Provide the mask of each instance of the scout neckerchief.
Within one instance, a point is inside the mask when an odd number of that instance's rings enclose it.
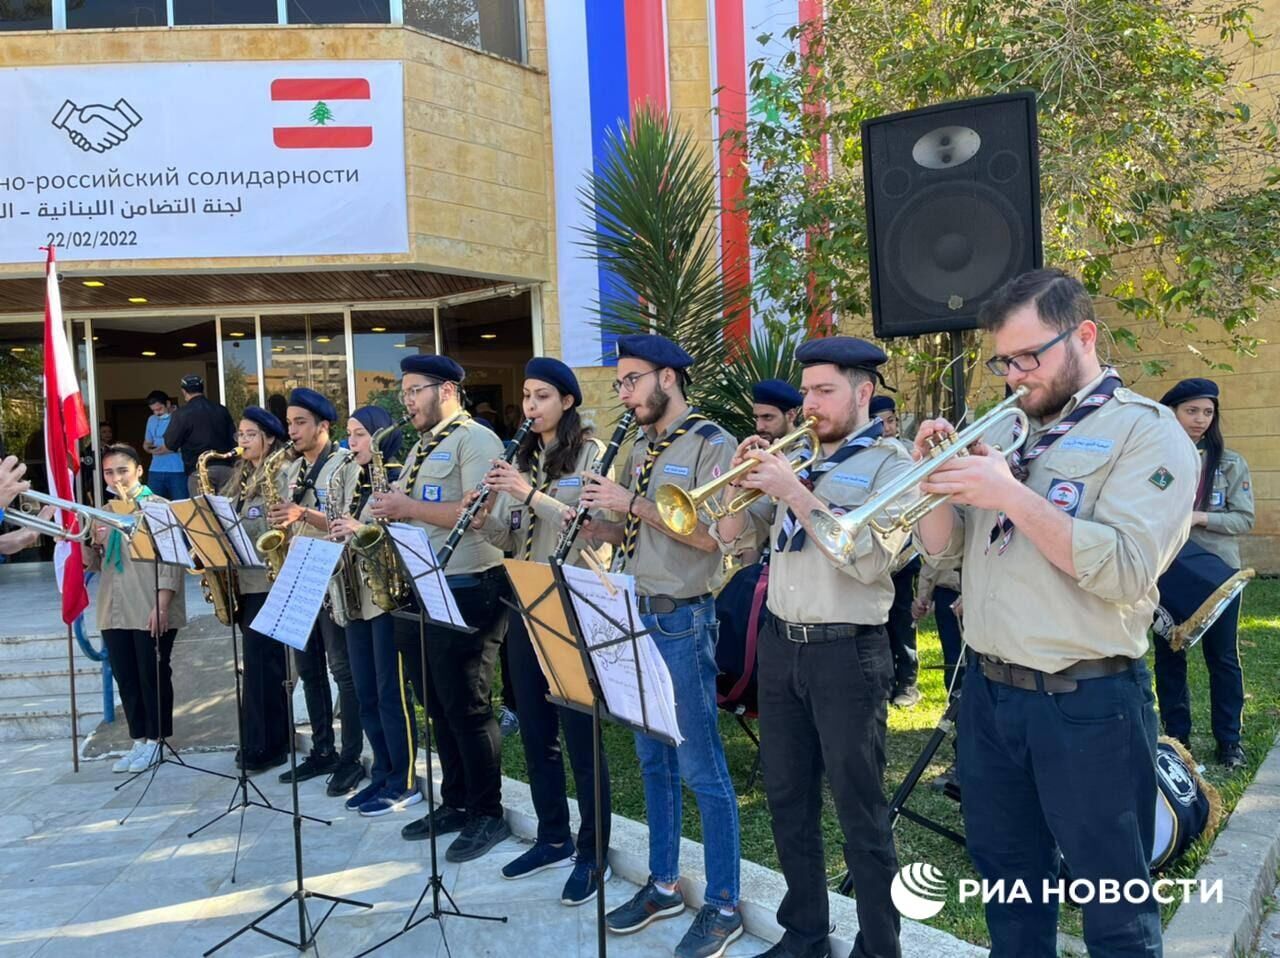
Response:
[[[648,442],[645,459],[633,490],[634,495],[642,498],[646,496],[655,463],[662,453],[677,439],[687,433],[695,423],[706,420],[705,416],[693,410],[676,429],[656,443]],[[636,548],[641,521],[640,517],[633,512],[628,511],[624,527],[624,537],[620,567],[630,560]]]
[[[1016,479],[1024,484],[1028,479],[1030,465],[1063,436],[1083,420],[1094,413],[1111,399],[1116,389],[1124,385],[1113,369],[1107,369],[1095,390],[1078,404],[1073,411],[1051,427],[1041,436],[1030,450],[1017,450],[1009,458],[1010,469]],[[1014,524],[1003,512],[999,512],[990,533],[986,551],[999,539],[998,555],[1004,553],[1014,533]],[[1015,424],[1014,437],[1015,443],[1021,434],[1019,424]]]
[[[328,443],[308,472],[304,479],[298,484],[293,493],[291,501],[295,504],[300,504],[308,491],[314,491],[316,481],[324,466],[336,447],[334,443]],[[320,497],[315,496],[318,503]]]
[[[413,464],[408,473],[407,480],[401,488],[411,497],[421,469],[432,452],[471,416],[459,413],[455,419],[431,438],[423,448],[419,449]]]
[[[878,420],[869,427],[848,440],[829,457],[800,471],[797,475],[801,482],[811,486],[811,478],[822,475],[832,470],[858,452],[871,446],[882,436],[884,429],[883,421]],[[789,507],[784,517],[776,548],[780,552],[788,551],[796,552],[802,549],[807,539],[806,530]]]
[[[549,476],[543,476],[543,462],[546,452],[539,443],[531,462],[531,484],[535,494],[544,492],[549,483]],[[537,518],[536,512],[532,505],[533,498],[531,495],[526,527],[526,534],[523,551],[523,559],[527,561],[532,558],[534,531]]]
[[[123,545],[125,540],[121,530],[114,528],[110,528],[104,549],[103,560],[104,564],[111,567],[117,572],[124,572],[124,552]],[[153,492],[145,485],[141,485],[138,492],[133,498],[134,502],[139,503],[152,496]]]

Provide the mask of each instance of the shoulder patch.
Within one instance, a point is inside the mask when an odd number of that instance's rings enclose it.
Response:
[[[1147,479],[1154,485],[1162,491],[1166,490],[1170,486],[1174,480],[1173,474],[1165,467],[1161,466]]]

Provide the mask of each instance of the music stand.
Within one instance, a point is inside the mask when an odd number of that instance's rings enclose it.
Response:
[[[418,622],[421,683],[424,711],[430,712],[427,700],[429,696],[426,632],[426,623],[466,633],[475,633],[475,629],[465,624],[449,589],[443,566],[438,560],[425,531],[419,527],[401,523],[393,523],[386,526],[402,575],[412,583],[417,600],[417,611],[397,610],[387,614]],[[507,917],[462,912],[444,885],[438,862],[438,840],[434,827],[428,827],[430,871],[428,880],[401,928],[389,936],[357,954],[356,958],[363,958],[429,921],[437,921],[446,954],[452,955],[442,919],[451,917],[507,923]],[[429,716],[426,722],[427,789],[428,823],[433,821],[436,806],[433,776],[431,772],[432,742],[431,722]],[[431,909],[419,917],[418,913],[429,892],[432,900]],[[447,901],[448,907],[441,906],[442,897]]]
[[[167,513],[175,519],[171,524],[157,516],[145,517],[140,507],[137,527],[130,539],[130,560],[150,563],[153,567],[154,599],[156,611],[159,606],[159,565],[168,556],[178,561],[166,564],[189,565],[181,559],[189,556],[185,534],[180,520],[170,506]],[[147,774],[148,780],[133,805],[119,821],[122,826],[138,807],[148,792],[161,766],[167,764],[176,765],[189,770],[230,779],[230,775],[186,762],[170,744],[165,736],[161,716],[157,715],[158,737],[158,758],[147,768],[133,774],[112,790],[117,792]],[[164,636],[156,636],[155,661],[157,711],[163,712],[163,695],[161,679],[161,644]],[[157,528],[152,528],[153,519]]]
[[[232,650],[240,764],[233,792],[226,809],[187,834],[188,839],[239,809],[239,824],[230,881],[235,884],[243,832],[244,812],[252,806],[289,815],[291,810],[274,806],[248,774],[246,767],[245,732],[238,635],[235,603],[237,571],[242,567],[263,568],[241,519],[227,499],[211,500],[202,494],[190,500],[196,507],[187,528],[207,575],[225,576],[228,601],[230,605],[229,628]],[[304,819],[328,825],[330,821],[303,814]],[[251,786],[257,798],[248,797]]]
[[[650,726],[637,640],[648,632],[629,612],[627,622],[620,621],[578,590],[565,578],[562,561],[552,564],[510,559],[503,560],[516,601],[508,604],[524,618],[531,643],[548,684],[548,700],[556,705],[592,715],[593,786],[594,790],[597,953],[602,958],[607,954],[607,933],[604,880],[607,863],[603,837],[602,778],[602,727],[605,719],[673,746],[675,740]],[[606,699],[591,651],[606,649],[627,643],[632,645],[641,713],[640,723],[622,717],[606,708]],[[572,600],[576,598],[592,609],[619,633],[615,638],[588,645]],[[609,590],[615,588],[601,570],[596,570]]]

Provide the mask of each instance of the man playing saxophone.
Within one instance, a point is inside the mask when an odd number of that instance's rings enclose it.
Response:
[[[313,734],[312,752],[297,768],[298,782],[329,774],[328,794],[336,798],[352,791],[365,775],[360,761],[363,739],[358,702],[348,660],[345,637],[328,608],[321,610],[307,648],[294,652],[296,670],[302,681]],[[267,520],[276,528],[288,527],[295,536],[324,537],[329,534],[326,500],[337,469],[346,470],[338,485],[344,502],[351,501],[359,468],[335,455],[336,445],[330,441],[330,429],[338,412],[325,396],[311,389],[297,388],[291,392],[287,409],[289,436],[299,456],[284,469],[279,490],[284,501],[270,508]],[[326,666],[338,686],[342,719],[341,753],[335,752],[334,713]],[[291,771],[281,775],[281,781],[290,781]]]
[[[748,509],[720,519],[711,530],[726,551],[768,543],[772,550],[767,605],[758,645],[759,709],[762,769],[777,850],[788,889],[776,916],[785,931],[783,940],[765,953],[769,958],[827,958],[829,921],[821,823],[821,777],[825,768],[843,835],[846,861],[854,883],[859,923],[854,955],[896,958],[900,954],[897,913],[889,894],[897,863],[883,786],[888,695],[894,671],[885,624],[894,595],[889,571],[906,533],[883,540],[863,530],[851,563],[836,565],[814,542],[809,513],[818,508],[843,514],[910,470],[911,458],[898,443],[882,439],[882,424],[869,425],[868,406],[886,354],[872,344],[850,337],[830,337],[805,342],[795,352],[802,367],[803,418],[815,417],[822,457],[799,475],[783,454],[764,455],[768,441],[753,435],[737,447],[735,465],[753,458],[761,462],[738,483],[765,494]]]

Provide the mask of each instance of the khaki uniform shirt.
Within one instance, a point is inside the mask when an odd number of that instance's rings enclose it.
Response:
[[[481,531],[486,540],[504,551],[509,551],[518,559],[523,559],[530,526],[529,514],[537,515],[532,530],[532,548],[529,556],[532,561],[546,562],[556,549],[563,526],[563,515],[576,511],[583,486],[582,472],[597,472],[597,464],[607,448],[603,441],[592,438],[584,441],[572,473],[544,485],[545,491],[536,491],[528,506],[506,493],[496,494],[487,522]],[[585,539],[580,532],[565,559],[566,564],[582,565],[580,558]],[[604,545],[595,551],[606,567],[611,555],[610,546]],[[543,452],[543,460],[555,448],[554,444]],[[611,465],[607,478],[614,478],[615,470]],[[531,473],[522,473],[525,479],[532,482]]]
[[[82,549],[87,569],[100,570],[100,578],[96,597],[98,629],[147,630],[149,617],[156,604],[156,563],[131,560],[127,543],[122,549],[123,568],[119,571],[111,564],[105,563],[97,549],[88,546]],[[173,591],[168,610],[169,629],[178,629],[186,624],[184,589],[189,572],[182,566],[158,563],[159,588]],[[154,495],[150,500],[159,503],[169,501]],[[191,575],[192,581],[198,581],[197,576]]]
[[[343,506],[341,510],[344,514],[353,498],[359,475],[359,468],[345,451],[335,446],[317,476],[313,488],[306,490],[298,504],[308,509],[327,510],[328,497],[331,489],[341,493]],[[300,456],[285,466],[281,473],[280,479],[282,486],[281,494],[285,502],[292,502],[295,490],[312,470],[312,464]],[[290,530],[294,535],[324,539],[329,533],[299,519]],[[335,487],[334,482],[335,473],[341,470]]]
[[[1255,516],[1254,503],[1249,468],[1243,457],[1231,450],[1225,448],[1214,476],[1210,501],[1206,510],[1208,517],[1206,526],[1192,526],[1190,537],[1196,544],[1217,555],[1234,568],[1242,568],[1238,538],[1253,528]]]
[[[439,434],[455,419],[461,419],[461,425],[432,451],[418,474],[412,490],[404,489],[412,498],[432,503],[461,501],[465,493],[477,487],[495,459],[501,458],[503,443],[491,430],[478,423],[464,411],[438,424],[431,431],[431,437]],[[473,574],[487,570],[501,563],[503,553],[473,529],[468,529],[461,538],[447,567],[448,575]],[[407,454],[401,476],[395,485],[402,490],[414,470],[424,440],[419,439]],[[449,536],[450,529],[419,522],[427,532],[434,550],[438,553]]]
[[[922,561],[917,580],[916,592],[917,598],[932,598],[934,590],[938,588],[949,589],[958,593],[961,588],[961,577],[959,568],[941,568],[929,561]]]
[[[721,544],[728,553],[771,545],[767,606],[777,618],[794,623],[845,623],[878,626],[885,623],[895,594],[890,569],[907,536],[905,532],[896,533],[885,542],[866,527],[857,536],[854,562],[838,565],[830,560],[809,535],[799,552],[776,549],[788,509],[763,497],[750,507],[748,524],[736,541]],[[882,439],[815,477],[814,495],[838,516],[852,510],[912,468],[912,459],[894,439]]]
[[[635,578],[639,595],[689,598],[708,593],[722,563],[720,552],[703,552],[641,522],[634,553],[621,570]],[[654,465],[645,498],[654,501],[658,489],[668,482],[687,490],[716,478],[729,469],[737,443],[722,427],[704,420],[696,422],[688,432],[677,439],[658,457]],[[652,435],[645,441],[637,441],[632,448],[627,471],[618,481],[631,490],[638,481],[650,443],[656,444],[664,437]],[[704,437],[698,432],[709,426],[710,435]],[[667,434],[681,426],[682,420],[671,426]]]
[[[1186,540],[1198,477],[1196,450],[1170,410],[1130,389],[1117,388],[1112,399],[1079,423],[1031,464],[1027,486],[1073,516],[1072,545],[1075,579],[1050,564],[1026,535],[1016,529],[1003,555],[998,540],[987,548],[996,512],[954,506],[959,516],[951,540],[937,557],[953,568],[963,556],[963,596],[966,639],[973,650],[1052,674],[1080,661],[1114,656],[1143,657],[1148,645],[1147,634],[1158,598],[1156,581]],[[1101,376],[1072,396],[1058,418],[1067,416],[1101,382]],[[1053,422],[1032,422],[1025,448],[1033,446]],[[985,441],[1009,447],[1012,428],[991,432]]]
[[[254,542],[270,528],[266,520],[266,507],[260,484],[256,484],[252,473],[248,481],[249,489],[249,498],[238,500],[241,490],[239,478],[242,473],[238,468],[219,492],[236,504],[241,524],[249,539]],[[236,573],[236,581],[240,594],[259,594],[268,592],[271,585],[265,569],[240,568]]]

